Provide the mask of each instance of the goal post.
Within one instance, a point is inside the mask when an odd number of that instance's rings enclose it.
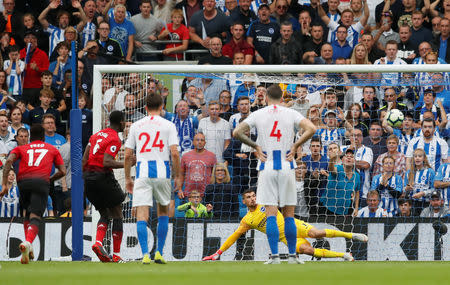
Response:
[[[183,77],[220,79],[230,87],[231,96],[235,96],[238,86],[249,80],[255,88],[260,84],[284,84],[283,91],[291,97],[284,99],[290,101],[296,85],[306,86],[310,95],[317,91],[314,100],[322,102],[325,89],[341,90],[344,94],[339,98],[350,102],[346,106],[359,102],[346,98],[348,89],[375,86],[379,96],[387,85],[400,88],[417,87],[421,93],[427,86],[444,85],[446,89],[450,86],[448,79],[450,65],[391,65],[387,64],[383,65],[179,65],[161,64],[159,65],[95,65],[93,75],[93,133],[107,127],[107,115],[117,105],[105,103],[106,89],[103,80],[114,86],[114,80],[120,80],[120,89],[132,93],[134,83],[142,88],[142,93],[135,109],[144,112],[145,98],[149,78],[154,79],[165,87],[170,86],[167,107],[169,112],[175,113],[174,107],[181,96],[180,86]],[[390,218],[356,218],[347,213],[325,211],[315,217],[313,213],[308,217],[300,216],[320,229],[331,228],[347,231],[359,231],[375,238],[367,244],[337,239],[309,240],[314,247],[320,247],[338,251],[352,251],[356,259],[367,260],[405,260],[412,259],[425,260],[444,259],[450,255],[450,249],[443,245],[437,245],[438,236],[427,232],[433,221],[420,219],[418,215],[406,219]],[[202,256],[213,253],[237,227],[240,219],[246,212],[246,207],[241,203],[242,191],[235,200],[239,203],[239,215],[226,218],[198,219],[186,219],[183,213],[176,211],[169,227],[169,233],[164,252],[166,260],[201,260]],[[221,260],[264,260],[269,252],[265,235],[255,231],[250,231],[222,256]],[[124,229],[123,254],[122,258],[130,260],[140,258],[140,251],[136,236],[135,221],[131,214],[129,197],[124,204],[125,222]],[[315,198],[322,207],[330,198],[323,194],[328,186],[326,178],[318,188]],[[342,121],[342,137],[337,145],[344,151],[349,145],[348,133],[344,135],[345,127]],[[92,242],[95,242],[95,236],[98,213],[92,210]],[[444,75],[444,82],[432,82],[431,74],[439,73]],[[364,195],[370,190],[373,176],[371,168],[368,184],[364,186]],[[309,145],[304,146],[301,155],[306,157],[310,154]],[[150,234],[149,239],[149,250],[156,244],[156,239]],[[123,186],[123,172],[115,171],[116,177]],[[353,194],[347,198],[338,196],[331,198],[340,199],[350,199],[352,206],[355,198]],[[416,74],[425,74],[427,79],[421,81],[416,79]],[[155,229],[155,219],[149,222],[149,232]],[[232,181],[234,177],[234,166],[228,166]],[[137,74],[138,83],[131,80],[131,74]],[[248,165],[250,178],[257,179]],[[176,206],[184,202],[174,196]],[[256,186],[249,180],[247,187]],[[380,206],[385,197],[380,194]],[[401,74],[411,74],[406,79]],[[320,126],[325,124],[320,116]],[[304,261],[312,258],[303,256]],[[322,151],[322,156],[326,157],[327,153]],[[326,74],[323,78],[315,75]],[[307,202],[312,197],[304,197]],[[125,100],[126,94],[119,100]],[[346,115],[348,110],[342,108]],[[370,162],[372,168],[375,161]],[[443,219],[448,224],[450,220]],[[418,229],[413,226],[418,223]],[[385,74],[396,75],[390,77]],[[441,250],[441,254],[436,253]]]

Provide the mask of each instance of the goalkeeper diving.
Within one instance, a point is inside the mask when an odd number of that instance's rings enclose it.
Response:
[[[345,232],[337,230],[329,229],[320,230],[309,224],[299,219],[295,219],[297,230],[297,245],[296,252],[300,254],[304,254],[313,256],[317,258],[342,258],[347,261],[353,261],[354,259],[351,253],[337,252],[320,248],[313,248],[306,238],[313,238],[317,239],[326,237],[329,238],[342,237],[363,242],[367,242],[368,238],[365,234]],[[243,202],[247,207],[249,211],[242,219],[238,228],[232,235],[230,235],[217,252],[202,259],[204,261],[212,260],[213,261],[217,260],[223,252],[224,252],[236,242],[241,235],[251,229],[255,229],[266,234],[266,215],[264,206],[260,205],[256,203],[256,194],[254,189],[249,189],[243,192]],[[278,210],[277,219],[277,223],[279,230],[280,236],[279,240],[285,244],[287,243],[284,232],[284,219],[282,214]]]

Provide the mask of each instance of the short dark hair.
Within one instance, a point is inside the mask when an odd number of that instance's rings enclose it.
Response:
[[[20,48],[16,45],[11,45],[13,46],[9,46],[8,51],[8,53],[15,52],[19,52],[20,50]]]
[[[249,100],[250,102],[250,98],[247,96],[240,96],[239,98],[238,96],[237,103],[238,105],[240,101],[245,100]]]
[[[408,203],[411,207],[412,205],[412,200],[404,198],[399,198],[398,201],[398,205],[403,205],[401,204]]]
[[[268,97],[275,100],[280,100],[282,97],[283,92],[278,84],[274,84],[267,88]]]
[[[422,120],[421,124],[422,128],[425,122],[431,122],[433,125],[433,127],[437,126],[435,124],[435,120],[431,118],[426,118]]]
[[[111,125],[120,125],[121,122],[124,121],[124,113],[121,111],[116,110],[112,112],[111,112],[109,116],[109,120]]]
[[[375,120],[370,123],[370,127],[374,126],[372,125],[377,125],[381,127],[382,125],[380,121],[376,120]]]
[[[46,70],[41,73],[41,78],[45,76],[49,76],[53,77],[53,73],[48,70]]]
[[[159,109],[159,107],[163,105],[163,99],[161,95],[156,93],[151,93],[147,95],[146,101],[146,105],[148,109],[153,111]]]
[[[311,139],[310,143],[315,142],[319,142],[320,144],[321,145],[322,145],[321,138],[318,136],[313,136]]]
[[[41,124],[33,124],[30,129],[30,141],[34,141],[39,140],[44,141],[45,139],[45,131]]]
[[[243,191],[245,192],[242,193],[242,197],[244,197],[245,194],[255,192],[256,194],[256,190],[254,188],[250,188]]]

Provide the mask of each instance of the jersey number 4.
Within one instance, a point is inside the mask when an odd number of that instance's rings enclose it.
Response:
[[[28,149],[27,152],[29,158],[28,162],[28,166],[39,166],[42,160],[48,151],[47,149]]]
[[[277,142],[280,142],[280,140],[282,136],[281,132],[278,128],[277,130],[278,122],[279,121],[275,121],[272,129],[270,135],[270,137],[275,137],[277,138]]]
[[[161,138],[158,143],[158,140],[161,132],[157,131],[154,139],[152,144],[150,148],[147,148],[148,143],[149,145],[150,140],[150,136],[149,134],[144,132],[139,135],[139,139],[140,141],[143,137],[145,139],[144,143],[140,151],[140,153],[147,152],[151,152],[152,148],[159,148],[160,152],[162,152],[164,147],[164,144]]]

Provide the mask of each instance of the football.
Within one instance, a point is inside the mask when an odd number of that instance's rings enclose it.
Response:
[[[388,124],[393,127],[399,127],[401,126],[404,119],[404,115],[400,110],[396,109],[391,109],[386,115]]]

